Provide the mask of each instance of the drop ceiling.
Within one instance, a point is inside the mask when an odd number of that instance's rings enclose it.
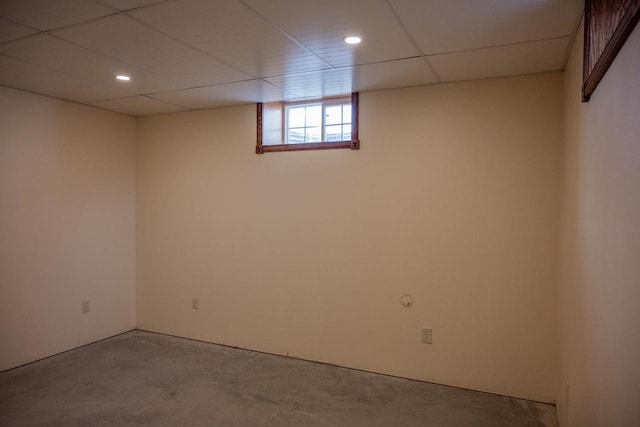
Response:
[[[0,0],[0,85],[20,89],[137,116],[250,103],[300,99],[393,88],[536,73],[564,69],[583,8],[583,0],[141,0]],[[346,35],[359,35],[363,41],[358,45],[347,45],[343,40]],[[115,80],[116,73],[132,76],[128,83]]]

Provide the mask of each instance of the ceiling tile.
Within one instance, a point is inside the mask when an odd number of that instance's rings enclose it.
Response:
[[[218,107],[245,103],[260,102],[272,102],[284,99],[284,95],[281,90],[261,80],[251,80],[248,81],[205,87],[158,94],[153,95],[153,98],[192,109],[197,109]]]
[[[277,77],[266,79],[271,83],[299,97],[306,98],[316,98],[327,96],[342,95],[358,91],[368,91],[429,84],[437,82],[436,77],[422,58],[407,59],[350,67],[346,67],[324,71]]]
[[[131,12],[131,15],[156,28],[256,77],[261,77],[329,68],[328,64],[287,37],[280,31],[267,24],[253,12],[235,0],[179,0]]]
[[[63,27],[96,18],[108,15],[113,14],[113,10],[98,3],[86,0],[2,0],[0,3],[0,15],[19,23],[45,31]]]
[[[358,66],[354,67],[355,73],[355,78],[354,91],[366,91],[395,88],[414,86],[430,84],[438,82],[437,77],[427,65],[423,58],[412,58],[410,59],[398,60]]]
[[[187,110],[187,108],[166,103],[158,100],[143,96],[137,96],[135,97],[123,98],[100,101],[90,103],[90,105],[130,115],[137,116],[183,111]]]
[[[442,81],[469,80],[525,74],[563,69],[566,54],[571,37],[561,38],[492,48],[438,55],[427,57]]]
[[[126,16],[120,15],[95,21],[54,32],[55,35],[96,52],[104,54],[146,70],[151,70],[155,73],[169,79],[191,86],[202,86],[246,79],[250,76],[152,29]]]
[[[111,86],[131,93],[142,94],[181,89],[186,86],[168,80],[116,60],[87,50],[55,37],[46,34],[43,34],[0,45],[0,52],[19,59],[69,74],[80,78],[107,86]],[[115,74],[127,74],[133,78],[128,82],[120,82],[115,80]]]
[[[13,40],[28,36],[37,33],[38,31],[19,24],[14,23],[5,19],[0,18],[0,43],[7,41]]]
[[[390,0],[390,2],[424,54],[433,54],[465,50],[566,36],[572,34],[582,11],[583,0],[523,0],[515,1],[493,0],[460,0],[456,1],[446,0]]]
[[[101,3],[106,4],[115,8],[121,11],[125,11],[157,3],[165,0],[100,0]]]
[[[333,69],[314,72],[290,75],[267,79],[266,80],[290,94],[285,100],[291,97],[310,98],[318,98],[326,96],[332,96],[349,94],[354,91],[354,86],[355,72],[353,67],[342,67],[344,68]]]
[[[71,76],[11,58],[0,54],[0,84],[5,86],[78,102],[86,102],[104,99],[123,97],[129,96],[126,92],[120,90],[99,85]]]
[[[245,0],[243,1],[272,23],[285,31],[320,56],[336,67],[376,62],[416,56],[420,54],[416,49],[384,0],[353,0],[349,1],[339,0],[300,0],[296,1],[280,0]],[[363,39],[362,43],[356,46],[344,44],[343,38],[349,35],[358,35]]]

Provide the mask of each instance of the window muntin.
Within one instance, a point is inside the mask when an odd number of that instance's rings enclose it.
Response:
[[[256,153],[260,154],[264,152],[308,150],[340,148],[359,149],[358,128],[358,94],[354,93],[349,97],[335,97],[306,101],[257,104],[258,141],[256,147]]]
[[[320,102],[315,102],[304,104],[285,104],[285,109],[284,144],[351,141],[351,125],[352,121],[351,112],[351,99],[345,99],[327,100]]]

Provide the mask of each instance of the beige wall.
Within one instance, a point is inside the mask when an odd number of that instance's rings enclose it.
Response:
[[[562,425],[576,427],[603,426],[640,426],[640,121],[640,27],[637,26],[588,103],[580,103],[582,39],[580,31],[565,74],[565,133],[561,268],[559,301],[561,361],[558,407]],[[565,387],[569,384],[568,397]]]
[[[6,88],[0,86],[0,371],[131,329],[135,326],[135,119],[93,108]],[[81,315],[80,300],[90,297],[91,313]]]
[[[361,151],[336,150],[255,155],[255,109],[253,105],[142,118],[138,119],[137,206],[138,327],[144,329],[430,381],[552,402],[556,375],[556,279],[562,79],[561,72],[533,76],[451,84],[361,94]],[[420,343],[420,327],[433,327],[433,345]],[[405,292],[413,295],[415,307],[405,310],[398,301]],[[200,311],[191,310],[191,296],[200,298]]]

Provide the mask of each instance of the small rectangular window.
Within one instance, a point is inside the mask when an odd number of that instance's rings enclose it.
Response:
[[[312,101],[258,104],[257,108],[258,120],[258,139],[256,149],[256,153],[275,151],[289,151],[336,148],[344,148],[359,149],[358,130],[358,94],[354,92],[351,96],[327,98]]]

